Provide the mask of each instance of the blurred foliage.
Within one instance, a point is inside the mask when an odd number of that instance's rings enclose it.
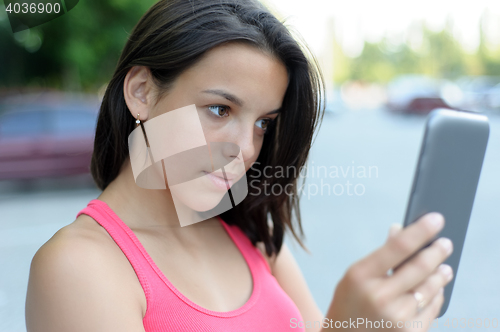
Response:
[[[109,0],[105,1],[80,1],[78,5],[66,14],[43,25],[13,34],[3,5],[0,5],[0,87],[47,87],[66,90],[96,91],[109,80],[128,36],[139,19],[157,0]],[[334,77],[325,79],[333,79],[336,83],[359,79],[375,82],[387,82],[397,75],[411,73],[419,73],[433,76],[453,79],[463,75],[500,75],[500,49],[493,50],[487,46],[482,32],[480,45],[474,54],[466,53],[454,37],[450,21],[443,30],[438,32],[430,30],[423,23],[415,22],[406,33],[406,37],[417,36],[417,43],[408,38],[399,40],[384,38],[376,43],[365,42],[363,50],[358,57],[352,58],[347,57],[338,42],[333,40]]]
[[[481,29],[479,46],[474,53],[467,53],[453,35],[451,22],[449,20],[442,31],[432,31],[423,23],[414,23],[406,33],[407,37],[413,33],[418,35],[419,43],[414,43],[407,39],[399,43],[386,37],[375,43],[364,42],[363,50],[359,56],[352,58],[347,57],[338,42],[333,40],[334,82],[339,83],[349,80],[365,80],[365,81],[386,83],[396,76],[403,74],[423,74],[439,78],[456,79],[464,75],[500,75],[500,48],[494,49],[487,47],[483,29]]]
[[[129,34],[142,15],[154,4],[156,0],[108,0],[104,1],[80,1],[77,6],[64,15],[40,26],[13,34],[6,15],[5,6],[0,5],[0,87],[15,87],[19,86],[40,87],[48,87],[66,90],[74,90],[95,91],[109,80],[114,70],[120,54]]]

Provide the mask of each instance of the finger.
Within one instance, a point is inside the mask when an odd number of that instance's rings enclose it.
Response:
[[[386,243],[390,239],[398,234],[402,229],[402,225],[400,224],[392,224],[390,227],[387,240],[386,239]],[[394,270],[390,269],[386,272],[388,276],[392,275],[393,271]]]
[[[399,305],[399,309],[393,306],[390,314],[392,325],[392,327],[401,329],[402,327],[407,332],[421,332],[428,331],[433,319],[438,315],[444,301],[443,290],[442,287],[430,301],[428,305],[419,310],[418,307],[418,303],[413,293],[406,293],[400,298]]]
[[[396,315],[400,320],[412,318],[421,310],[426,307],[445,285],[451,281],[453,274],[451,267],[445,264],[442,264],[435,270],[433,274],[417,287],[409,291],[404,293],[400,296],[389,306],[388,310]],[[420,295],[416,297],[415,292]]]
[[[388,241],[397,234],[403,229],[403,225],[402,227],[401,224],[392,224],[390,228],[389,229],[389,234],[388,234],[386,242]],[[392,275],[392,269],[387,270],[387,274],[388,276]]]
[[[435,297],[430,301],[429,305],[422,310],[419,314],[412,316],[409,320],[405,321],[397,321],[406,324],[402,326],[399,326],[393,323],[393,326],[401,328],[404,326],[404,331],[409,332],[423,332],[428,330],[433,327],[433,322],[439,313],[444,302],[443,289],[441,289]],[[407,323],[411,323],[410,326],[406,325]]]
[[[366,274],[372,276],[387,276],[387,271],[401,263],[412,255],[430,241],[444,226],[444,219],[441,214],[432,212],[425,215],[388,240],[384,245],[366,257],[356,263],[357,267]]]
[[[439,290],[448,284],[452,280],[453,276],[453,270],[449,265],[445,264],[441,264],[435,271],[432,275],[414,289],[414,291],[421,293],[426,304],[433,298],[438,294]]]
[[[444,290],[442,287],[431,301],[428,306],[427,306],[416,316],[415,321],[421,321],[426,329],[416,330],[417,331],[427,331],[428,327],[432,324],[432,322],[439,314],[442,306],[444,302]]]
[[[392,224],[390,227],[389,231],[388,238],[389,239],[393,237],[397,234],[402,230],[402,225],[400,224]]]
[[[387,280],[387,282],[391,282],[392,286],[390,291],[391,295],[398,296],[396,295],[407,291],[417,286],[432,274],[436,269],[451,253],[453,249],[452,242],[446,238],[440,238],[432,243],[432,245],[420,252],[393,272],[391,280]]]

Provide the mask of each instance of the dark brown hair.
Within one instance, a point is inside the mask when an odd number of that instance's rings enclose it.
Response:
[[[128,158],[128,136],[135,127],[135,120],[129,111],[125,102],[123,91],[124,79],[131,66],[148,66],[161,96],[182,72],[201,59],[205,52],[223,43],[234,42],[249,43],[279,59],[287,68],[289,79],[280,114],[267,129],[262,148],[256,163],[246,174],[254,181],[267,165],[275,169],[280,167],[298,170],[305,164],[311,145],[314,131],[321,120],[324,110],[322,99],[324,88],[322,77],[314,57],[309,61],[301,47],[292,36],[287,28],[257,0],[161,0],[151,7],[143,16],[133,30],[123,50],[114,74],[107,87],[99,113],[91,165],[91,173],[98,187],[103,190],[116,178],[122,165]],[[253,243],[263,241],[268,255],[279,252],[283,242],[284,233],[287,227],[300,245],[303,235],[297,189],[299,172],[287,172],[286,176],[262,179],[259,184],[250,186],[248,195],[238,206],[220,215],[229,224],[236,224],[244,231]],[[279,186],[288,190],[279,195],[265,195],[264,187]]]

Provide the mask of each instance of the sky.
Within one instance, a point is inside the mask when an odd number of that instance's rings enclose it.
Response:
[[[402,34],[413,21],[424,20],[432,30],[441,30],[444,26],[448,17],[451,17],[454,23],[454,34],[467,52],[474,52],[479,42],[479,21],[481,16],[486,10],[492,17],[487,27],[489,42],[495,46],[500,46],[500,0],[421,0],[417,2],[396,0],[342,0],[262,0],[266,5],[286,18],[286,23],[296,29],[304,39],[315,55],[319,55],[325,51],[325,43],[333,32],[341,44],[346,54],[355,57],[361,52],[364,40],[375,42],[386,36],[396,41],[404,41]]]

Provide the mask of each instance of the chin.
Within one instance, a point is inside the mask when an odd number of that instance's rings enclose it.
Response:
[[[202,192],[193,193],[189,192],[186,196],[185,193],[181,193],[173,192],[172,195],[181,203],[188,208],[194,211],[199,212],[206,212],[215,208],[223,203],[222,201],[226,193],[216,193],[218,194]]]
[[[222,190],[219,188],[215,188],[204,176],[187,182],[171,186],[169,187],[181,225],[187,225],[208,219],[232,208],[232,205],[226,189]]]

